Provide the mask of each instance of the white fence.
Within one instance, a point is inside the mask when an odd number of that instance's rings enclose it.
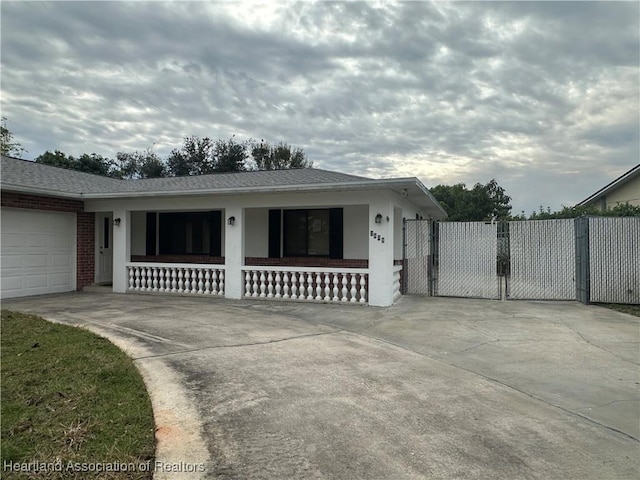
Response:
[[[428,220],[407,220],[405,226],[405,249],[404,256],[407,269],[405,276],[406,285],[404,285],[404,291],[408,294],[413,294],[426,295],[430,294],[429,283],[429,273],[431,249],[430,234],[431,234],[432,222]]]
[[[224,295],[225,270],[223,265],[201,264],[148,263],[136,263],[126,264],[128,279],[128,291],[207,295]]]
[[[544,299],[567,300],[576,298],[575,269],[574,219],[560,219],[555,220],[521,221],[509,222],[510,260],[510,275],[508,285],[508,297],[514,299]]]
[[[500,298],[499,282],[496,274],[497,252],[497,224],[478,222],[446,222],[439,225],[439,274],[437,284],[437,295],[444,296],[472,297],[493,299]]]
[[[594,217],[589,219],[590,298],[591,302],[640,304],[640,217],[609,218]]]
[[[247,266],[242,268],[245,281],[243,296],[247,297],[285,299],[304,301],[368,303],[368,269],[347,269],[290,267],[252,266]]]

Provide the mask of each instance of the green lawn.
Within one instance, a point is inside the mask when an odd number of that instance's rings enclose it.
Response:
[[[113,479],[151,479],[155,444],[153,415],[150,401],[141,377],[130,358],[107,340],[83,329],[48,322],[39,317],[2,310],[1,319],[1,461],[3,479],[33,478],[60,479],[90,478]],[[21,468],[30,471],[21,473],[14,470]]]

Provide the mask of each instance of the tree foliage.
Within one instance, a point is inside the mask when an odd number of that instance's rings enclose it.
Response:
[[[20,143],[13,141],[13,134],[7,127],[7,117],[1,117],[0,124],[0,150],[1,154],[5,155],[21,157],[23,152],[26,151],[22,147]]]
[[[164,177],[168,174],[166,165],[158,155],[149,149],[142,152],[136,151],[131,153],[123,152],[118,152],[116,156],[116,176],[123,179],[144,178],[153,178]]]
[[[117,177],[118,173],[114,166],[114,161],[94,153],[90,154],[83,154],[77,158],[71,156],[67,156],[62,152],[57,150],[53,152],[47,151],[35,159],[36,163],[41,163],[58,167],[70,169],[103,176],[112,176]]]
[[[601,210],[594,205],[584,206],[563,206],[562,209],[554,212],[548,206],[546,210],[541,206],[537,212],[534,212],[527,218],[523,211],[520,215],[512,217],[513,220],[535,220],[556,219],[575,218],[583,216],[627,217],[630,216],[640,216],[640,206],[635,206],[627,203],[620,203],[612,207],[605,210]]]
[[[36,158],[36,162],[54,166],[124,179],[149,178],[172,176],[187,176],[260,169],[267,170],[311,167],[312,163],[301,148],[295,147],[283,142],[273,145],[267,142],[239,141],[233,136],[228,140],[212,140],[210,137],[185,136],[182,145],[172,150],[166,158],[162,158],[150,149],[131,152],[118,152],[114,161],[96,154],[83,154],[79,157],[68,156],[59,150],[48,151]]]
[[[472,189],[468,189],[464,183],[452,185],[439,185],[430,189],[430,191],[446,211],[450,221],[485,221],[495,219],[499,220],[508,218],[511,210],[510,197],[506,194],[504,189],[498,185],[494,178],[486,184],[476,183]]]
[[[276,145],[271,145],[263,140],[259,143],[255,142],[251,142],[251,156],[258,170],[272,170],[292,168],[305,168],[312,167],[312,162],[307,159],[306,155],[302,149],[297,147],[293,147],[286,143],[281,142]]]

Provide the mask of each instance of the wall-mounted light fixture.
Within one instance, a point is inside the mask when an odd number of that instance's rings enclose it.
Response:
[[[378,213],[375,217],[375,223],[380,224],[382,221],[382,214]]]
[[[228,225],[233,226],[235,223],[235,216],[232,216],[228,218]]]
[[[114,218],[113,222],[114,226],[119,226],[121,222],[121,218],[117,217],[119,218]]]

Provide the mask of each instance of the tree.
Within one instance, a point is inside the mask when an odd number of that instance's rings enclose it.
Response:
[[[62,152],[57,150],[53,152],[47,151],[35,159],[36,163],[41,163],[63,168],[75,170],[97,175],[119,177],[119,171],[114,166],[114,161],[94,153],[90,154],[83,154],[77,158],[71,156],[67,156]]]
[[[297,147],[293,147],[286,143],[281,142],[274,146],[263,140],[259,143],[255,142],[251,142],[251,156],[258,170],[271,170],[293,168],[305,168],[312,167],[312,162],[306,159],[306,155],[302,149]]]
[[[52,153],[52,152],[47,150],[47,151],[36,158],[35,162],[68,169],[76,169],[75,159],[71,156],[67,157],[62,151],[56,150]]]
[[[561,210],[552,212],[549,206],[545,211],[541,205],[538,211],[531,214],[528,219],[533,220],[555,219],[576,218],[582,216],[594,216],[617,217],[640,216],[640,206],[634,206],[627,202],[618,204],[611,208],[604,210],[598,209],[595,205],[583,206],[575,206],[571,207],[563,206]],[[513,218],[515,220],[526,220],[525,214],[523,213]]]
[[[235,134],[228,141],[220,140],[217,141],[214,148],[214,168],[216,172],[236,172],[246,170],[246,162],[248,158],[247,143],[243,142],[239,143],[234,140]]]
[[[461,183],[450,186],[446,185],[439,185],[430,189],[430,191],[447,212],[449,221],[485,221],[495,219],[507,219],[511,210],[510,198],[493,178],[491,181],[484,185],[477,183],[471,190],[467,189],[465,184]]]
[[[1,154],[6,155],[14,155],[20,158],[25,150],[22,148],[21,144],[13,141],[13,134],[7,127],[7,117],[1,117],[0,124],[0,150]]]
[[[131,153],[123,152],[118,152],[116,156],[116,176],[127,179],[140,178],[155,178],[167,176],[167,167],[163,160],[154,152],[149,149],[142,152],[136,151]]]
[[[172,150],[167,160],[167,165],[169,172],[172,176],[201,175],[215,172],[214,143],[210,138],[206,137],[201,138],[197,136],[186,136],[181,148]]]

